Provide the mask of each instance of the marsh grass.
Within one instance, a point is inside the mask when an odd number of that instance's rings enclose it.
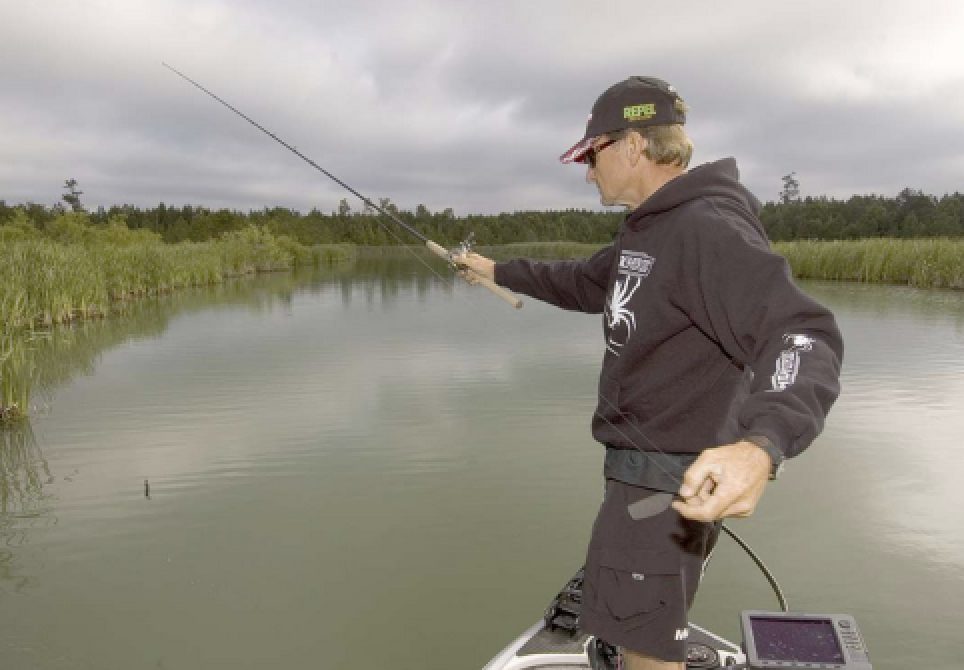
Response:
[[[33,361],[20,340],[11,334],[0,332],[0,426],[8,422],[19,420],[26,415],[29,401],[30,380],[33,372]]]
[[[103,228],[86,224],[83,214],[66,213],[57,218],[40,232],[20,217],[0,229],[0,329],[8,332],[28,328],[44,327],[107,314],[112,303],[140,296],[161,293],[181,288],[219,283],[225,278],[288,269],[295,266],[335,262],[350,257],[349,250],[341,246],[330,248],[309,248],[283,236],[275,236],[264,230],[252,227],[224,234],[217,240],[199,243],[164,244],[156,234],[144,230],[133,231],[116,219]]]
[[[503,260],[521,257],[536,259],[548,259],[561,260],[586,258],[604,246],[598,244],[561,241],[554,242],[521,242],[489,247],[479,247],[478,251],[497,260]]]
[[[964,289],[964,238],[937,238],[915,239],[872,238],[858,240],[777,242],[773,249],[787,258],[796,277],[804,279],[840,280],[873,283],[905,284],[922,288]],[[523,258],[555,260],[586,258],[604,246],[599,244],[567,242],[516,243],[494,246],[480,246],[475,250],[496,260]],[[431,253],[420,246],[361,247],[358,253],[361,257],[393,258],[413,253],[432,257]]]
[[[553,260],[585,258],[604,246],[599,244],[562,241],[552,242],[523,242],[498,245],[479,245],[472,250],[497,260],[507,260],[513,258],[527,258]],[[383,246],[366,246],[358,247],[356,253],[359,258],[397,258],[412,254],[429,258],[438,258],[423,245],[387,245]]]
[[[902,240],[887,238],[838,241],[799,241],[776,243],[774,249],[787,258],[796,277],[807,279],[839,280],[875,283],[904,284],[922,288],[964,289],[964,238],[937,238]]]
[[[285,236],[277,236],[255,226],[222,234],[218,240],[165,244],[155,232],[129,229],[121,216],[111,219],[106,226],[92,226],[86,213],[63,213],[40,229],[33,225],[19,209],[11,221],[0,226],[0,422],[16,419],[26,412],[31,373],[27,362],[32,358],[23,354],[24,333],[106,315],[119,304],[141,296],[161,294],[183,288],[221,283],[227,278],[288,269],[298,266],[334,263],[352,258],[352,249],[347,245],[309,248]]]

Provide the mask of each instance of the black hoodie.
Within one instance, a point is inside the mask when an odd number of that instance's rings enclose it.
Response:
[[[545,263],[517,260],[496,264],[495,279],[498,284],[566,309],[602,314],[606,350],[600,375],[598,405],[592,420],[592,433],[599,442],[612,447],[657,452],[690,454],[748,437],[765,437],[787,458],[802,452],[822,429],[827,412],[838,395],[843,343],[832,313],[797,289],[784,258],[772,251],[758,217],[759,203],[739,182],[736,162],[731,158],[700,166],[668,182],[626,217],[613,243],[586,260]]]

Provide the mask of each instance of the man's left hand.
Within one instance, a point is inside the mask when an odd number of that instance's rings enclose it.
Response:
[[[771,464],[769,455],[757,445],[747,440],[705,450],[685,472],[679,494],[681,500],[673,501],[673,507],[684,517],[698,521],[710,522],[729,517],[747,517],[751,515],[763,494],[770,472]]]

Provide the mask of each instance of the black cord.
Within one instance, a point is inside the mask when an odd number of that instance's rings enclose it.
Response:
[[[769,582],[775,593],[782,609],[785,613],[789,611],[789,606],[780,586],[772,574],[766,566],[746,542],[724,524],[721,524],[721,528],[739,545],[743,548],[760,569]]]

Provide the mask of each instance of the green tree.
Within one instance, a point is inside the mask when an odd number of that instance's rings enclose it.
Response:
[[[77,189],[78,183],[76,179],[70,178],[65,181],[64,187],[68,192],[62,196],[62,200],[68,203],[71,207],[72,211],[77,213],[86,211],[80,200],[80,196],[84,193]]]
[[[779,194],[780,202],[787,204],[793,202],[799,201],[800,197],[799,182],[794,171],[782,177],[783,184],[783,188]]]

